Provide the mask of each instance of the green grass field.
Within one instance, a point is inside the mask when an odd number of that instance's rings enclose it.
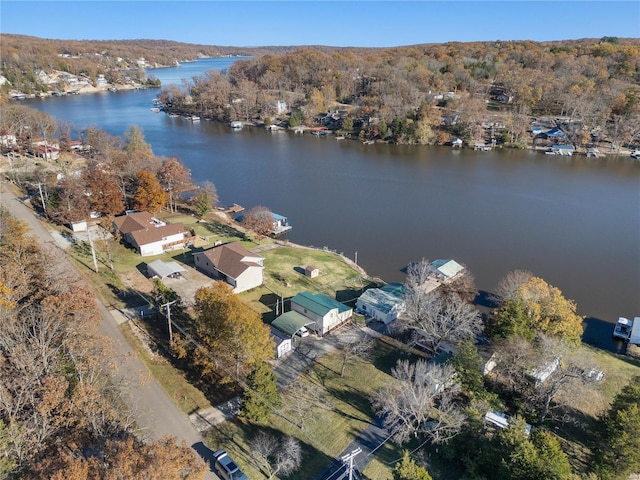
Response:
[[[399,358],[413,358],[408,354],[398,350],[383,342],[377,342],[374,358],[370,361],[359,360],[347,366],[344,377],[339,376],[341,361],[339,352],[334,352],[324,355],[313,365],[308,374],[303,374],[300,378],[302,382],[313,383],[321,389],[322,399],[315,408],[309,407],[309,414],[305,418],[303,430],[296,426],[299,420],[289,414],[285,417],[278,414],[272,414],[267,426],[259,426],[238,419],[213,428],[207,436],[207,444],[214,449],[224,448],[240,464],[250,478],[266,478],[253,467],[248,444],[253,437],[262,430],[279,435],[285,434],[299,438],[304,454],[304,475],[299,472],[295,473],[289,478],[316,478],[349,444],[357,435],[367,427],[374,417],[370,401],[372,394],[390,379],[390,371]],[[389,474],[378,478],[390,478]],[[386,467],[386,475],[391,471]]]

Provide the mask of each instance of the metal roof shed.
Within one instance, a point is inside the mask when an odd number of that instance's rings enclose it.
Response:
[[[310,320],[310,319],[295,311],[290,311],[278,316],[271,324],[272,327],[288,335],[292,336],[303,327],[310,325],[315,325],[316,322]]]
[[[156,277],[162,279],[168,276],[178,273],[187,271],[175,261],[167,262],[158,259],[147,264],[147,273],[151,278]]]

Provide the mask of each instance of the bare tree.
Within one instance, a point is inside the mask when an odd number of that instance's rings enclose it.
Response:
[[[404,443],[412,437],[418,438],[425,436],[435,443],[445,443],[458,433],[464,422],[464,416],[453,400],[461,387],[454,379],[454,369],[451,365],[430,363],[423,360],[411,364],[406,360],[399,360],[392,372],[395,381],[383,387],[374,394],[372,403],[378,414],[383,416],[385,425],[400,443]]]
[[[516,293],[520,287],[528,282],[533,275],[530,271],[516,269],[506,274],[498,283],[494,293],[498,301],[503,301],[514,298]]]
[[[305,422],[308,418],[313,418],[313,412],[321,407],[327,409],[333,409],[333,406],[323,398],[321,389],[317,384],[298,378],[287,389],[286,395],[283,395],[284,403],[282,410],[284,416],[290,415],[294,416],[296,425],[300,430],[304,430]]]
[[[279,440],[274,435],[262,432],[249,442],[252,457],[256,463],[257,467],[270,479],[277,475],[285,478],[300,468],[302,457],[302,452],[299,441],[295,438],[287,435]]]
[[[416,336],[420,341],[424,342],[431,352],[435,353],[440,345],[445,342],[454,344],[471,337],[480,332],[483,328],[479,311],[472,305],[462,300],[459,295],[453,292],[443,292],[436,290],[427,293],[422,289],[409,288],[406,297],[406,314],[409,325],[415,329]]]
[[[368,358],[375,344],[375,340],[359,329],[353,329],[352,331],[342,335],[339,341],[339,347],[341,354],[342,361],[340,375],[343,378],[346,366],[346,365],[357,358]]]

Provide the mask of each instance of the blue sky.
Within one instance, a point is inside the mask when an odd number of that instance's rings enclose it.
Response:
[[[516,40],[541,41],[615,36],[623,38],[640,38],[640,1],[443,1],[296,1],[117,1],[45,1],[1,0],[0,5],[0,31],[56,39],[163,39],[220,46],[313,45],[379,47],[455,41]]]

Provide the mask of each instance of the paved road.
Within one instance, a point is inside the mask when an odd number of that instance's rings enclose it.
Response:
[[[142,387],[132,389],[129,407],[136,413],[141,437],[156,440],[168,435],[175,437],[180,442],[184,441],[189,445],[206,461],[211,464],[213,452],[203,444],[203,439],[184,413],[179,410],[161,387],[152,377],[147,369],[131,348],[118,328],[115,320],[100,300],[96,299],[101,316],[100,333],[114,340],[116,352],[120,358],[126,361],[126,368],[121,372],[132,385],[136,385],[140,378],[145,379]],[[10,184],[0,181],[0,203],[16,218],[26,223],[44,247],[56,254],[61,263],[61,267],[67,269],[71,275],[80,275],[75,267],[69,260],[44,224],[15,196]],[[207,472],[206,480],[216,480],[219,478],[212,472]]]

